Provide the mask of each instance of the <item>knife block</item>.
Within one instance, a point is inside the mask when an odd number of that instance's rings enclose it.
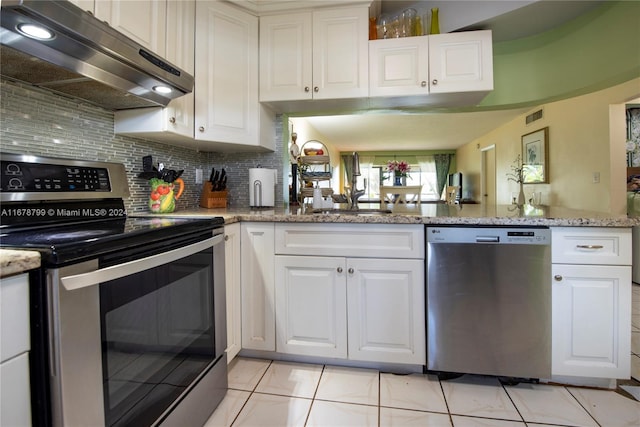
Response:
[[[204,183],[199,203],[200,207],[207,208],[226,208],[227,204],[227,190],[219,191],[212,191],[212,183],[208,181]]]

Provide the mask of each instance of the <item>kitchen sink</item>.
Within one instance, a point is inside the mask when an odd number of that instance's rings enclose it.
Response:
[[[392,211],[387,209],[360,209],[356,210],[335,208],[329,209],[314,209],[312,212],[315,214],[325,214],[348,215],[385,215],[392,214]]]

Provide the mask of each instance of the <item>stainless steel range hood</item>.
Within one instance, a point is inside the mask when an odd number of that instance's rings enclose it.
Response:
[[[82,99],[110,110],[157,106],[165,106],[173,99],[191,92],[194,84],[194,77],[166,61],[80,8],[67,1],[15,0],[2,0],[0,38],[0,74],[8,78],[42,87],[64,95]],[[38,23],[49,29],[55,36],[49,40],[37,40],[26,36],[18,29],[22,24]],[[170,93],[158,93],[158,87],[170,87]]]

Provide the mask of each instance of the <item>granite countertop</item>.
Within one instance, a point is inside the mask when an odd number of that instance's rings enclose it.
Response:
[[[242,221],[269,222],[326,223],[416,224],[447,225],[562,226],[613,227],[640,226],[640,217],[633,217],[596,212],[590,212],[557,207],[542,206],[536,207],[527,205],[519,209],[513,205],[496,206],[490,207],[478,204],[449,205],[445,204],[423,204],[419,206],[411,205],[388,206],[392,213],[381,215],[368,215],[313,213],[313,209],[307,206],[278,207],[274,208],[220,208],[210,209],[200,208],[180,210],[170,214],[135,213],[130,216],[190,217],[194,218],[211,217],[223,217],[226,224]],[[40,267],[40,253],[33,251],[29,251],[0,249],[0,278]],[[380,204],[370,204],[360,203],[360,209],[380,209]],[[345,206],[334,205],[336,208]]]
[[[24,272],[33,269],[39,268],[41,260],[40,253],[36,251],[0,249],[0,277],[4,277]]]
[[[240,221],[273,222],[345,223],[414,224],[451,225],[496,225],[537,226],[578,226],[601,227],[628,227],[640,224],[640,217],[631,217],[598,212],[591,212],[558,207],[526,205],[520,209],[513,205],[502,205],[489,207],[479,204],[450,205],[446,204],[424,204],[417,206],[409,204],[390,206],[391,214],[380,214],[368,215],[313,213],[313,209],[307,206],[300,206],[265,208],[227,208],[178,210],[170,214],[159,214],[158,216],[193,217],[209,217],[214,216],[223,217],[227,224]],[[361,203],[360,209],[380,209],[380,203],[369,204]],[[149,216],[149,213],[138,213],[131,216]],[[334,205],[336,208],[345,206]]]

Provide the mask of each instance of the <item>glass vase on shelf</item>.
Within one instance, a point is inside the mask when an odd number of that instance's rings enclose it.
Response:
[[[432,8],[431,11],[431,19],[430,30],[429,34],[440,34],[439,19],[439,9],[437,8]]]
[[[523,182],[521,182],[519,183],[520,187],[517,202],[517,204],[519,207],[524,206],[525,202],[525,195],[523,187]]]

